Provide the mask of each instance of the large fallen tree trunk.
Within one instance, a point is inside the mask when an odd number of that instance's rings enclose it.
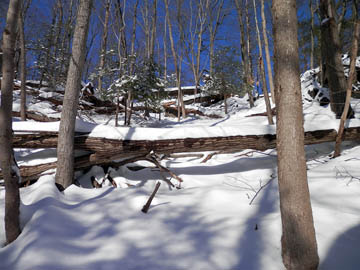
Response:
[[[245,149],[264,150],[276,147],[276,135],[268,134],[262,135],[225,136],[213,137],[191,138],[151,140],[121,140],[92,137],[85,135],[75,136],[75,149],[89,151],[103,157],[124,156],[131,154],[145,154],[151,151],[161,154],[188,152],[221,151],[240,151]],[[57,144],[57,133],[40,132],[37,134],[14,134],[13,145],[16,148],[56,148]],[[331,128],[327,130],[321,130],[305,132],[305,144],[315,144],[335,141],[337,132]],[[344,140],[360,140],[360,127],[355,127],[351,128],[347,128],[344,133]]]
[[[146,155],[152,151],[159,154],[166,154],[186,152],[220,151],[223,153],[238,152],[245,149],[263,150],[275,148],[276,144],[276,135],[268,134],[263,135],[256,135],[238,136],[199,138],[172,139],[149,141],[151,140],[115,140],[102,138],[90,137],[83,135],[75,136],[75,148],[79,150],[86,150],[92,153],[75,159],[75,169],[80,170],[88,168],[94,165],[104,165],[118,167],[139,160],[146,159]],[[37,134],[14,134],[14,139],[13,144],[15,148],[56,148],[57,142],[57,132],[40,132]],[[335,130],[330,129],[328,130],[322,130],[305,132],[305,144],[308,145],[335,141],[337,134]],[[29,180],[36,179],[45,171],[56,168],[56,162],[32,166],[20,166],[20,172],[23,180]],[[354,127],[345,129],[343,141],[360,140],[360,127]],[[128,159],[114,162],[125,157]]]

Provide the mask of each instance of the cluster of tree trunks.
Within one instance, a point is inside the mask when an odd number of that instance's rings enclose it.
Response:
[[[189,152],[219,151],[224,152],[237,152],[245,149],[264,150],[276,147],[276,134],[217,137],[189,138],[176,139],[150,140],[120,140],[92,137],[90,137],[85,134],[75,135],[75,141],[74,148],[77,150],[84,150],[89,152],[88,155],[75,159],[75,169],[78,170],[87,168],[96,165],[103,165],[110,164],[117,160],[125,158],[140,158],[145,156],[152,151],[158,154],[165,154]],[[49,148],[56,148],[58,135],[56,132],[40,132],[31,134],[21,134],[15,133],[13,139],[13,146],[16,148],[30,148],[34,149]],[[332,129],[305,132],[305,145],[336,141],[337,131]],[[20,169],[23,181],[37,178],[41,173],[50,169],[56,168],[56,162],[33,166],[22,166]],[[360,140],[360,127],[346,128],[343,137],[344,141]]]

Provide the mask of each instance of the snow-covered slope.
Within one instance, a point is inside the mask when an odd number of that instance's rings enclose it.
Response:
[[[202,158],[194,156],[164,159],[161,164],[170,169],[184,180],[180,189],[172,189],[163,181],[160,172],[147,162],[143,161],[116,169],[110,168],[110,174],[119,187],[114,189],[107,181],[102,189],[91,189],[90,176],[100,179],[105,175],[104,168],[94,166],[90,171],[77,173],[77,179],[81,186],[72,185],[61,194],[54,185],[54,175],[43,176],[35,184],[21,189],[21,219],[22,233],[16,241],[5,247],[0,248],[0,270],[27,270],[72,269],[96,270],[103,269],[169,270],[198,269],[204,270],[248,269],[283,270],[281,258],[281,225],[277,184],[276,150],[256,151],[250,149],[234,154],[217,154],[205,163],[200,162],[210,153],[205,153]],[[329,157],[333,150],[333,143],[306,146],[308,175],[320,261],[320,270],[357,269],[360,264],[357,248],[360,237],[360,165],[360,148],[356,142],[343,144],[342,156],[335,159]],[[77,130],[96,136],[116,138],[147,139],[252,134],[275,133],[275,128],[267,125],[267,118],[263,116],[246,117],[253,114],[266,112],[263,99],[257,99],[255,108],[249,109],[246,99],[235,97],[228,100],[230,114],[220,119],[201,118],[192,116],[178,123],[173,118],[163,118],[162,122],[153,119],[146,129],[146,123],[139,122],[132,128],[114,128],[106,115],[90,115],[96,123],[87,123],[85,116],[77,120]],[[304,100],[304,125],[307,130],[337,128],[338,122],[328,106],[321,106],[317,100]],[[15,153],[20,165],[33,165],[56,160],[55,149],[41,150],[17,149]],[[22,122],[15,119],[14,130],[57,130],[59,122],[41,123],[32,121]],[[5,244],[4,223],[4,188],[0,186],[0,245]],[[312,70],[302,75],[303,96],[313,87],[317,87]],[[53,105],[29,99],[33,109],[47,114],[51,109],[58,113]],[[162,183],[147,214],[140,212],[158,181]],[[347,125],[359,126],[360,100],[351,99],[356,118],[348,121]],[[220,103],[207,109],[220,115],[223,109]]]

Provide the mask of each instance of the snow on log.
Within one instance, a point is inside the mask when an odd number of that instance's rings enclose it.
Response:
[[[147,154],[153,151],[158,154],[166,154],[188,152],[219,151],[223,153],[230,152],[238,152],[245,149],[264,150],[276,147],[276,135],[267,134],[265,135],[256,135],[236,136],[220,137],[198,138],[175,139],[159,140],[152,141],[144,140],[119,140],[91,137],[83,135],[75,137],[75,149],[91,151],[90,154],[80,157],[75,158],[75,170],[79,170],[88,168],[94,165],[107,165],[117,167],[139,160],[146,160]],[[57,140],[57,132],[40,132],[36,134],[14,134],[13,142],[14,148],[56,148]],[[336,141],[337,131],[331,129],[326,130],[321,130],[305,132],[305,145]],[[20,166],[20,171],[23,181],[33,180],[38,178],[42,174],[48,170],[56,168],[56,162],[41,164],[33,166]],[[343,136],[345,141],[349,141],[360,140],[360,127],[346,128]],[[114,162],[119,159],[124,160]]]
[[[245,149],[264,150],[276,147],[276,135],[268,134],[263,135],[249,135],[227,136],[196,138],[168,139],[150,140],[123,140],[92,137],[85,135],[75,136],[75,149],[89,151],[95,153],[99,157],[104,157],[109,158],[126,156],[130,154],[146,154],[152,151],[159,154],[166,154],[188,152],[220,151],[229,152],[237,152]],[[23,134],[15,133],[13,139],[13,146],[16,148],[56,148],[57,144],[57,133],[41,132],[36,134]],[[334,129],[329,129],[325,130],[321,130],[305,132],[305,144],[315,144],[335,141],[337,133]],[[360,140],[360,127],[352,127],[346,129],[344,133],[344,140]]]

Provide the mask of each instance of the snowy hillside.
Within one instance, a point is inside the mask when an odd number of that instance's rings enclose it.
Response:
[[[99,182],[105,175],[104,168],[95,166],[89,171],[78,172],[76,177],[81,186],[72,185],[61,194],[54,185],[54,174],[43,176],[34,184],[21,189],[21,218],[22,232],[18,239],[9,245],[0,249],[0,269],[37,270],[62,269],[82,269],[86,270],[111,269],[161,270],[178,269],[220,270],[235,269],[259,269],[274,270],[283,269],[281,258],[281,225],[277,184],[277,167],[276,150],[272,149],[262,152],[248,149],[238,153],[215,155],[206,162],[202,163],[209,151],[200,156],[170,157],[161,161],[163,166],[168,168],[184,180],[180,189],[172,189],[164,182],[159,170],[147,161],[140,161],[115,169],[108,169],[118,187],[114,189],[109,181],[105,181],[102,189],[92,189],[90,179],[93,175]],[[347,269],[358,269],[360,262],[356,246],[360,240],[360,147],[357,142],[345,142],[341,157],[334,159],[329,157],[334,147],[333,142],[306,146],[308,176],[319,254],[321,262],[320,269],[328,270]],[[206,109],[224,117],[219,119],[191,116],[179,123],[173,118],[163,116],[160,122],[154,114],[149,122],[135,117],[135,127],[112,127],[113,121],[110,115],[79,112],[77,131],[90,132],[90,136],[123,139],[150,139],[219,136],[228,136],[240,134],[275,134],[275,127],[268,126],[266,116],[246,116],[265,112],[264,99],[258,99],[254,108],[250,109],[246,98],[233,97],[228,100],[230,114],[224,116],[221,102]],[[339,122],[327,106],[321,106],[319,101],[308,97],[308,91],[317,86],[313,70],[302,75],[304,119],[305,130],[328,129],[337,129]],[[56,152],[52,149],[41,150],[16,149],[16,156],[20,166],[51,162],[56,160]],[[29,95],[29,109],[48,116],[60,117],[59,107],[45,100],[40,102],[36,95]],[[33,121],[22,122],[14,118],[14,132],[37,130],[57,131],[59,122],[40,123]],[[4,214],[4,188],[0,186],[0,245],[5,243],[3,220]],[[356,118],[348,121],[347,126],[360,126],[360,99],[352,99],[351,103]],[[162,184],[147,214],[140,212],[158,181]],[[60,94],[41,88],[41,95],[56,98]],[[15,96],[15,111],[20,102]],[[192,107],[202,110],[198,104]]]

